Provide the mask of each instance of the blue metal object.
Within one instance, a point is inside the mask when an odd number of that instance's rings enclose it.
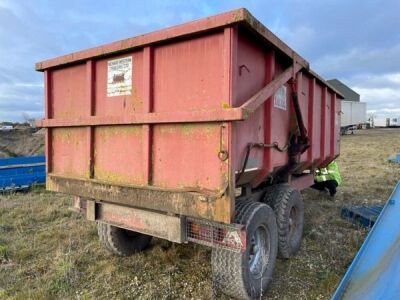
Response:
[[[399,182],[384,207],[374,226],[369,233],[367,237],[339,285],[331,300],[344,299],[342,300],[396,299],[400,299],[400,199],[400,182]]]
[[[393,157],[389,157],[388,160],[389,162],[394,163],[400,163],[400,153],[398,153]]]
[[[360,225],[366,228],[372,227],[376,221],[383,208],[383,205],[372,205],[370,206],[350,206],[342,208],[341,213],[342,218],[350,221],[354,224]]]
[[[45,183],[45,156],[31,156],[29,157],[20,157],[0,159],[0,191],[8,190],[21,189],[26,188],[34,184],[41,184]]]

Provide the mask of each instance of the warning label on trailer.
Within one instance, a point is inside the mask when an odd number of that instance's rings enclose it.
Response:
[[[274,96],[274,107],[284,110],[287,110],[287,90],[286,86],[281,86],[276,92]]]
[[[108,61],[107,84],[107,97],[126,95],[131,95],[132,87],[132,56],[111,60]]]

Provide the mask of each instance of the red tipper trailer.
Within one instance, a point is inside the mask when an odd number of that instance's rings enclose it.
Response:
[[[97,221],[100,240],[111,251],[120,255],[127,255],[145,249],[153,235],[179,243],[190,241],[213,246],[212,262],[215,285],[233,297],[246,298],[258,297],[269,283],[277,254],[291,258],[299,249],[303,225],[303,203],[299,190],[313,185],[314,169],[326,165],[339,155],[340,111],[340,94],[310,69],[308,63],[260,23],[244,8],[37,63],[36,70],[45,72],[45,119],[37,122],[39,127],[46,127],[47,189],[77,196],[86,208],[87,219]]]

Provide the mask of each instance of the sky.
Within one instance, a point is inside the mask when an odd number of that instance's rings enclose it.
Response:
[[[266,0],[252,1],[184,0],[166,1],[156,0],[138,1],[70,0],[66,1],[34,0],[14,1],[0,0],[0,121],[23,121],[26,116],[37,118],[43,117],[43,73],[34,71],[34,64],[39,61],[141,34],[240,7],[245,7],[259,20],[310,63],[312,69],[326,79],[337,78],[352,88],[361,95],[361,101],[367,102],[368,112],[376,117],[400,115],[400,0],[319,0]]]

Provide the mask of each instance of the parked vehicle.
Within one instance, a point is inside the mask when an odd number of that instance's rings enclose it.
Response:
[[[365,102],[347,101],[341,100],[341,112],[342,110],[341,119],[341,130],[342,134],[351,133],[362,126],[367,124],[367,118],[366,120],[367,111]]]
[[[400,127],[400,117],[386,117],[388,118],[380,117],[376,118],[376,117],[372,119],[372,123],[371,121],[373,127],[384,127],[393,128]]]
[[[1,125],[0,127],[0,131],[10,131],[14,130],[13,126],[9,125]]]
[[[340,125],[340,95],[312,70],[306,61],[268,30],[244,8],[41,62],[35,68],[45,74],[45,119],[36,123],[41,127],[46,127],[47,189],[77,196],[86,203],[86,218],[97,222],[99,237],[106,248],[117,255],[129,255],[145,249],[154,235],[177,243],[193,242],[212,247],[212,267],[215,286],[227,294],[239,298],[258,298],[270,283],[277,254],[288,259],[299,251],[303,226],[304,204],[299,191],[313,184],[313,169],[326,165],[339,155]]]

